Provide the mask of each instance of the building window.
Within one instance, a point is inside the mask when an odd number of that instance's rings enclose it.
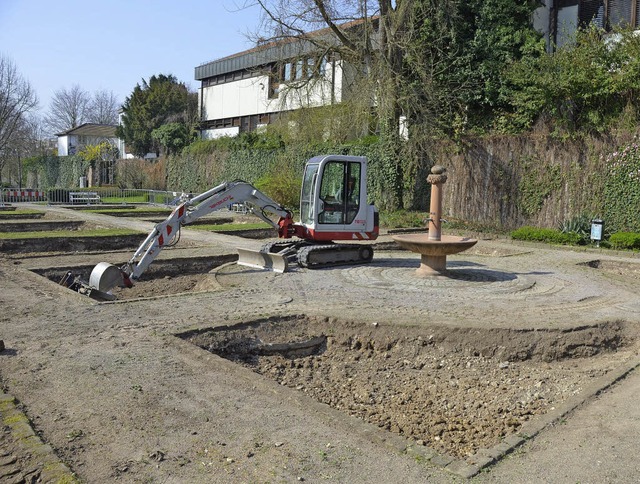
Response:
[[[244,69],[206,78],[201,81],[203,88],[209,87],[230,82],[251,78],[260,75],[260,71],[254,70]]]
[[[269,99],[273,99],[278,97],[280,89],[280,84],[284,79],[284,66],[277,64],[272,64],[268,70],[269,83],[268,90],[268,95]]]
[[[578,6],[578,19],[580,27],[584,27],[593,24],[608,31],[617,27],[636,27],[639,25],[638,12],[639,0],[582,0],[578,2],[569,2],[561,2],[561,7],[565,4],[571,3]]]
[[[300,59],[296,62],[295,67],[295,80],[300,80],[304,78],[304,74],[303,72],[304,66],[303,61],[304,60]]]
[[[310,78],[316,75],[316,59],[314,58],[309,58],[307,59],[305,77]]]

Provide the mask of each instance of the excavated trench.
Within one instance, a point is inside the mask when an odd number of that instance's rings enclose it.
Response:
[[[264,319],[231,326],[223,326],[177,335],[187,341],[340,410],[386,430],[407,437],[440,453],[462,458],[499,443],[504,437],[517,432],[524,423],[554,408],[571,396],[580,393],[584,385],[617,367],[625,350],[636,339],[622,322],[611,322],[567,330],[526,330],[459,328],[431,326],[403,326],[387,324],[364,324],[303,316]]]
[[[615,278],[616,276],[638,280],[640,280],[640,263],[635,263],[623,262],[612,260],[603,260],[597,259],[582,263],[582,264]]]
[[[112,292],[118,300],[128,300],[149,297],[166,296],[189,292],[207,291],[217,287],[215,281],[208,273],[216,267],[237,260],[237,255],[232,254],[210,257],[204,256],[200,257],[176,258],[169,260],[160,259],[155,261],[135,284],[133,288],[114,288]],[[76,266],[62,266],[38,269],[32,269],[33,272],[57,284],[70,272],[75,276],[79,276],[81,280],[87,282],[95,264]],[[123,261],[117,265],[122,265],[126,261]]]

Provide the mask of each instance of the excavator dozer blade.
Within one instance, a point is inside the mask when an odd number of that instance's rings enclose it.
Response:
[[[269,270],[280,273],[288,272],[288,263],[286,258],[282,254],[258,251],[247,249],[237,248],[239,258],[237,263],[244,266]]]

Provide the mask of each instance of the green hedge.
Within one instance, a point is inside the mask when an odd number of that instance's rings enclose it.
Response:
[[[613,230],[624,232],[634,232],[640,230],[640,218],[638,214],[640,206],[640,145],[635,141],[622,146],[617,150],[610,154],[603,160],[607,169],[607,174],[604,186],[604,218]]]
[[[169,157],[167,161],[167,186],[175,189],[198,193],[215,186],[224,181],[240,179],[253,184],[258,183],[269,195],[269,185],[273,185],[276,196],[283,183],[292,177],[301,181],[304,167],[307,160],[315,156],[329,154],[364,156],[368,157],[368,189],[370,201],[382,208],[388,188],[388,183],[385,177],[385,168],[380,155],[379,144],[368,139],[366,141],[352,144],[335,144],[325,143],[298,145],[291,145],[274,149],[273,147],[248,149],[243,146],[237,148],[233,145],[218,143],[198,143],[194,148],[185,150],[182,154]],[[280,202],[291,202],[277,199]]]
[[[625,249],[627,250],[640,249],[640,233],[626,232],[618,232],[611,235],[609,239],[610,246],[614,249]]]
[[[571,232],[563,232],[553,229],[540,228],[529,226],[524,226],[510,233],[512,238],[516,240],[535,241],[564,245],[579,245],[582,239],[582,238],[579,234]]]

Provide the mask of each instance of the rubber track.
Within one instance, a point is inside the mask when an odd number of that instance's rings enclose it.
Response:
[[[342,265],[364,264],[370,262],[373,257],[373,250],[372,246],[351,244],[328,244],[326,245],[313,245],[304,247],[298,250],[298,263],[301,267],[310,268],[318,268]],[[326,253],[333,252],[336,259],[329,262],[319,261],[321,262],[314,262],[314,254]],[[352,257],[355,251],[356,256]]]

